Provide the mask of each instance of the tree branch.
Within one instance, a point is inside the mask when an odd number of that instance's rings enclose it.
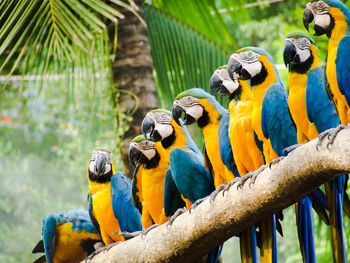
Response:
[[[264,170],[257,178],[254,185],[249,188],[249,180],[245,183],[242,189],[238,190],[235,183],[224,195],[220,192],[214,202],[210,203],[209,198],[192,210],[181,215],[168,227],[164,224],[152,230],[145,237],[138,236],[125,242],[120,243],[109,250],[96,255],[91,261],[95,263],[102,262],[191,262],[213,249],[234,235],[240,232],[252,224],[273,213],[290,206],[314,190],[322,184],[339,175],[350,172],[350,128],[340,131],[333,144],[327,149],[327,136],[317,151],[316,147],[317,139],[297,148],[278,164]]]

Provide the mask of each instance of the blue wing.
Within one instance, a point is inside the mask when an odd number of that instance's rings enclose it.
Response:
[[[338,86],[342,94],[344,94],[348,105],[350,105],[350,73],[349,75],[350,69],[350,64],[349,60],[350,56],[350,36],[344,36],[339,43],[337,52],[336,63],[336,70]]]
[[[111,190],[112,206],[114,214],[118,221],[121,231],[132,232],[142,230],[141,216],[139,212],[133,203],[132,198],[132,185],[130,180],[121,172],[118,172],[112,176],[111,183]]]
[[[134,203],[136,207],[142,215],[142,206],[141,201],[139,196],[140,192],[139,193],[140,189],[138,189],[138,180],[141,180],[141,178],[138,178],[139,168],[140,170],[140,165],[137,165],[135,169],[134,170],[133,174],[132,187],[132,194]]]
[[[326,93],[323,88],[325,84],[323,71],[321,67],[318,67],[309,72],[307,76],[306,102],[308,117],[310,121],[314,123],[319,133],[320,133],[328,129],[337,127],[340,123],[340,121],[333,103],[328,97]]]
[[[231,171],[236,176],[234,177],[238,177],[240,176],[236,166],[229,137],[229,126],[230,116],[229,112],[225,112],[222,116],[218,130],[219,140],[219,149],[221,158],[223,162],[230,172]]]
[[[178,148],[174,148],[170,154],[170,167],[172,172],[173,178],[175,182],[177,187],[182,195],[193,203],[197,200],[208,196],[211,192],[215,190],[214,182],[208,171],[204,168],[204,159],[198,155],[194,153],[190,153],[182,149]]]
[[[91,221],[96,228],[99,233],[101,234],[100,228],[99,224],[93,214],[93,207],[92,200],[90,192],[88,195],[88,210]]]
[[[48,263],[53,263],[53,261],[55,246],[54,242],[56,233],[56,227],[58,222],[58,218],[57,215],[53,214],[49,214],[44,218],[43,223],[43,240],[46,258]],[[58,214],[63,216],[63,213]]]
[[[166,173],[164,187],[164,207],[165,215],[168,216],[172,216],[179,208],[186,207],[186,204],[182,198],[180,193],[173,179],[171,169],[169,168]]]
[[[78,210],[72,210],[68,212],[68,213],[64,215],[64,218],[60,217],[58,220],[60,224],[66,223],[67,222],[71,222],[73,223],[72,227],[72,231],[79,232],[99,233],[95,227],[90,219],[89,212],[85,210],[80,209]]]
[[[283,86],[279,83],[276,83],[268,88],[264,96],[262,108],[261,120],[262,130],[264,135],[267,139],[270,138],[272,146],[274,150],[279,156],[283,156],[283,149],[292,145],[297,144],[297,136],[295,127],[289,112],[288,104],[287,99],[287,93]]]

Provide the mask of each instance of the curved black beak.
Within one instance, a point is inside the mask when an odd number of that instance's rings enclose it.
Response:
[[[241,79],[242,75],[242,70],[243,72],[242,64],[234,59],[235,58],[230,57],[228,64],[228,70],[230,78],[233,80],[235,79],[233,73],[234,73],[238,74]]]
[[[213,94],[218,94],[220,89],[221,84],[222,86],[222,81],[216,72],[214,72],[210,79],[210,87]]]
[[[296,64],[297,60],[296,62],[295,60],[297,54],[297,51],[295,47],[290,41],[286,41],[285,44],[283,56],[285,65],[288,69],[288,65],[291,64]]]
[[[303,23],[306,29],[309,31],[309,24],[313,21],[314,17],[314,16],[311,10],[307,7],[306,7],[303,14]]]
[[[130,145],[128,153],[128,157],[130,162],[135,168],[137,164],[138,164],[140,159],[141,159],[142,152],[137,148],[131,144]]]
[[[151,138],[154,132],[155,124],[154,120],[150,118],[150,117],[146,115],[143,120],[141,126],[141,130],[144,135],[148,140],[150,136]]]
[[[106,166],[106,162],[107,162],[105,154],[101,153],[97,156],[96,160],[96,164],[95,168],[96,170],[95,172],[97,176],[103,175],[105,172]]]
[[[182,107],[178,106],[179,105],[174,104],[172,108],[172,116],[175,121],[178,125],[182,126],[180,122],[180,119],[183,112],[185,112]]]

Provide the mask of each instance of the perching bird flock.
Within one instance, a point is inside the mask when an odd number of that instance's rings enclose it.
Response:
[[[33,253],[46,253],[34,262],[79,262],[99,252],[140,233],[144,235],[158,225],[166,223],[170,225],[184,209],[192,209],[208,196],[213,200],[220,190],[226,190],[236,183],[239,188],[249,179],[252,185],[259,174],[267,165],[276,164],[297,147],[315,138],[328,136],[330,145],[341,129],[347,128],[350,121],[350,12],[340,0],[312,1],[306,4],[303,16],[304,25],[309,31],[309,24],[314,21],[315,36],[326,34],[329,39],[327,57],[323,67],[316,42],[308,34],[298,31],[289,33],[285,38],[283,58],[288,71],[288,92],[284,86],[271,56],[263,49],[256,47],[244,47],[236,51],[228,58],[228,62],[214,71],[208,83],[214,95],[229,96],[229,108],[225,109],[212,95],[201,89],[189,87],[174,98],[172,110],[156,109],[146,114],[141,125],[142,134],[130,141],[129,159],[135,168],[132,182],[121,172],[115,172],[111,153],[102,149],[95,149],[88,164],[89,191],[87,211],[77,210],[47,215],[43,221],[42,240],[33,248]],[[312,208],[330,228],[334,262],[346,262],[346,243],[349,239],[343,235],[343,210],[349,218],[350,205],[346,192],[348,175],[343,175],[326,183],[323,192],[320,188],[296,203],[296,219],[300,250],[304,262],[313,263],[316,259]],[[240,242],[241,262],[259,262],[256,248],[260,247],[260,262],[278,262],[276,232],[283,234],[280,222],[283,218],[282,210],[267,218],[262,218],[239,234]],[[204,150],[199,150],[186,127],[196,122],[203,134]],[[202,260],[209,262],[218,262],[222,249],[222,245],[211,251]]]

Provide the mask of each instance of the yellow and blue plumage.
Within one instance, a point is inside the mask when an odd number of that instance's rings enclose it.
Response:
[[[332,102],[328,97],[324,89],[324,77],[323,70],[320,66],[320,58],[319,51],[313,39],[303,32],[298,31],[288,34],[285,41],[284,60],[289,69],[288,82],[289,80],[289,105],[291,113],[297,127],[298,139],[298,143],[304,143],[318,137],[318,133],[336,127],[340,124],[340,120]],[[342,208],[342,201],[345,189],[345,174],[328,183],[325,186],[329,206],[330,216],[331,237],[333,248],[334,258],[337,262],[345,260],[345,246],[343,229]],[[315,262],[315,255],[309,255],[310,262]]]
[[[45,252],[45,255],[34,262],[38,263],[40,262],[57,263],[75,263],[80,262],[84,259],[98,248],[103,246],[102,239],[97,230],[90,220],[88,211],[84,210],[72,210],[66,213],[61,212],[53,214],[49,214],[43,219],[42,239],[33,250],[33,253]]]
[[[142,229],[141,220],[141,215],[134,205],[132,199],[132,186],[130,181],[123,173],[119,172],[115,173],[113,163],[111,159],[111,154],[105,150],[94,150],[88,168],[89,192],[88,200],[89,202],[89,211],[92,221],[100,233],[104,243],[107,245],[119,241],[124,241],[124,237],[117,235],[118,232],[134,232]]]

